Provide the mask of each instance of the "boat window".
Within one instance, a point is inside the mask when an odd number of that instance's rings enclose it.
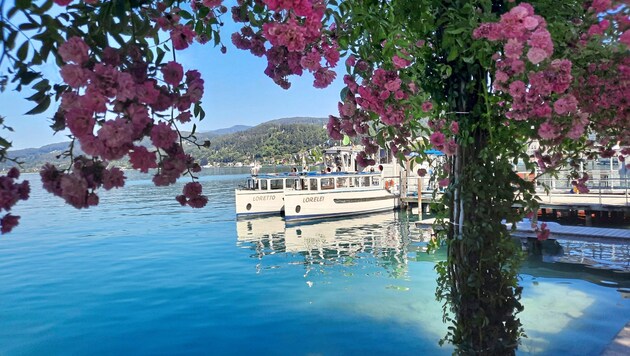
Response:
[[[360,180],[359,177],[356,177],[352,178],[351,182],[351,186],[355,187],[359,187],[361,185],[359,184]]]
[[[256,189],[256,184],[255,180],[250,178],[250,179],[247,180],[247,188],[252,190]]]
[[[263,180],[265,179],[261,180],[260,181],[260,190],[267,190],[268,183],[267,180]]]
[[[281,179],[274,179],[270,180],[270,189],[273,190],[279,190],[283,189],[283,180]]]
[[[337,187],[347,187],[348,185],[348,180],[350,180],[346,177],[338,177],[337,180]]]
[[[322,190],[329,189],[334,189],[334,178],[322,178],[321,181],[321,188]]]
[[[308,179],[302,179],[301,182],[301,189],[304,190],[308,190]]]
[[[286,179],[286,188],[294,188],[295,182],[297,180],[291,179]]]
[[[370,177],[362,177],[361,186],[365,187],[369,187],[370,185]]]
[[[372,186],[377,186],[379,185],[380,181],[379,177],[372,177]]]
[[[309,190],[318,190],[317,178],[312,178],[311,177],[310,182]]]

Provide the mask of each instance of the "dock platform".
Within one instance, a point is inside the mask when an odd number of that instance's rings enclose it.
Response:
[[[547,226],[550,231],[550,237],[560,238],[573,237],[586,238],[603,239],[621,239],[630,242],[630,229],[607,228],[563,225],[553,222],[546,222]],[[526,235],[533,235],[534,232],[529,221],[523,221],[516,224],[516,231],[519,236]],[[432,219],[426,219],[416,222],[416,227],[423,229],[432,228],[435,219],[431,218]],[[510,228],[511,228],[510,224],[506,224]]]

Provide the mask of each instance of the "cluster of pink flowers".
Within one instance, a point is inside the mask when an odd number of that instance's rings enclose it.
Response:
[[[202,44],[208,43],[208,37],[203,33],[196,33],[193,29],[190,22],[184,24],[180,23],[181,17],[179,14],[181,9],[177,7],[170,7],[164,2],[158,2],[155,10],[150,11],[150,17],[155,22],[158,29],[168,32],[172,45],[175,50],[182,50],[188,48],[195,40]],[[207,26],[218,26],[216,18],[227,12],[227,7],[222,5],[223,0],[191,0],[190,5],[192,10],[199,14],[202,9],[207,10],[204,17],[199,19]],[[226,50],[222,47],[222,53]]]
[[[346,61],[346,65],[355,75],[345,75],[344,80],[347,90],[344,100],[338,103],[339,117],[330,116],[327,128],[329,134],[332,138],[339,139],[343,138],[343,134],[353,137],[357,135],[368,135],[370,113],[376,114],[385,125],[395,127],[398,132],[390,143],[390,148],[395,155],[400,147],[407,147],[410,134],[405,124],[410,118],[411,105],[405,101],[416,92],[413,82],[405,82],[400,76],[398,71],[379,68],[373,70],[365,61],[359,60],[350,55]],[[372,137],[363,136],[362,141],[367,157],[377,151],[378,146]],[[409,61],[396,55],[393,59],[394,67],[401,69],[409,65]],[[355,76],[363,77],[361,84],[357,83]],[[365,163],[369,165],[369,160],[365,159]]]
[[[554,142],[567,136],[578,137],[583,134],[589,122],[588,115],[578,114],[578,100],[569,90],[573,79],[572,72],[572,62],[565,60],[548,60],[553,53],[553,44],[544,19],[534,13],[533,7],[526,3],[521,3],[502,16],[498,23],[484,23],[474,31],[473,37],[503,42],[503,53],[495,55],[496,69],[493,85],[494,89],[509,95],[511,105],[505,115],[508,119],[516,121],[526,121],[537,124],[538,137],[548,142]],[[538,164],[544,170],[550,166],[539,155]],[[527,72],[526,67],[532,69]]]
[[[571,61],[564,59],[548,60],[553,52],[553,44],[544,19],[534,13],[532,6],[526,3],[521,3],[502,16],[499,22],[483,24],[474,31],[473,36],[503,43],[503,53],[495,55],[496,69],[493,85],[494,89],[509,95],[511,105],[506,113],[507,118],[536,124],[539,138],[551,145],[566,138],[574,140],[584,135],[588,127],[594,128],[596,132],[610,132],[611,128],[629,126],[627,83],[630,79],[630,59],[626,56],[615,62],[603,60],[592,64],[577,76],[572,75],[574,65]],[[588,31],[584,31],[576,47],[578,55],[590,40],[598,42],[602,41],[600,36],[611,29],[610,17],[615,23],[616,30],[622,33],[618,42],[628,45],[630,22],[625,11],[619,11],[621,5],[608,0],[598,0],[590,4],[591,24]],[[622,146],[630,146],[630,138],[621,132],[612,138]],[[540,169],[548,169],[550,164],[538,158]],[[602,137],[600,143],[607,145],[606,138]]]
[[[23,181],[20,183],[15,182],[19,177],[20,173],[17,168],[13,167],[8,172],[6,175],[0,176],[0,211],[4,211],[8,212],[0,219],[0,233],[4,234],[10,232],[14,227],[18,225],[20,216],[12,215],[8,213],[15,204],[20,200],[26,200],[29,198],[30,190],[30,186],[28,181]]]
[[[133,168],[144,172],[158,168],[154,181],[157,186],[171,184],[186,171],[196,171],[201,168],[183,150],[178,140],[179,134],[175,127],[176,121],[188,122],[191,116],[189,110],[192,105],[199,102],[203,94],[203,81],[197,71],[188,71],[184,74],[183,68],[179,63],[169,62],[161,67],[163,85],[149,71],[138,50],[131,48],[125,52],[111,48],[105,48],[100,62],[93,64],[90,59],[88,46],[79,37],[73,37],[59,47],[59,54],[65,63],[61,68],[61,76],[71,89],[63,94],[57,117],[57,127],[66,127],[79,142],[82,150],[93,158],[78,157],[71,172],[67,173],[60,172],[53,166],[44,167],[41,173],[46,189],[52,193],[61,196],[70,204],[78,208],[84,208],[98,203],[98,197],[94,191],[102,185],[105,189],[122,186],[124,182],[123,172],[116,168],[106,169],[108,161],[120,159],[128,155]],[[179,114],[169,121],[154,121],[149,110],[154,114],[168,110],[178,110]],[[155,149],[151,150],[139,144],[146,137],[150,139]]]
[[[177,201],[183,206],[188,205],[194,208],[200,208],[206,205],[208,201],[207,197],[201,194],[202,192],[202,185],[198,182],[190,182],[185,185],[183,189],[183,194],[176,197]]]
[[[445,119],[438,119],[434,120],[430,120],[428,124],[433,131],[429,138],[432,147],[443,152],[448,156],[452,156],[456,155],[459,147],[455,137],[459,132],[459,123],[456,121],[451,121],[449,126]]]
[[[107,168],[104,162],[97,159],[90,159],[82,156],[75,158],[71,171],[67,172],[60,171],[53,165],[47,164],[40,170],[40,174],[43,184],[44,189],[53,194],[61,197],[69,204],[76,208],[84,208],[97,205],[99,201],[99,196],[95,193],[97,188],[102,187],[107,190],[114,188],[124,187],[124,173],[118,167]]]
[[[273,14],[263,19],[263,24],[255,31],[252,25],[243,27],[240,31],[232,35],[232,42],[238,49],[247,50],[257,56],[266,56],[268,63],[265,74],[273,79],[275,83],[285,89],[290,88],[290,82],[286,79],[290,75],[296,75],[300,76],[306,71],[313,73],[315,88],[324,88],[331,84],[336,77],[336,73],[332,70],[339,60],[339,48],[337,43],[330,34],[322,30],[322,22],[326,6],[323,0],[261,0]],[[235,22],[249,23],[250,19],[247,15],[249,4],[244,1],[238,1],[238,5],[232,8],[232,14]],[[266,47],[267,41],[270,46]]]

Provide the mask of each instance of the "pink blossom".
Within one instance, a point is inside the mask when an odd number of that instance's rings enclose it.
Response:
[[[187,48],[192,42],[196,35],[194,31],[189,27],[185,25],[179,25],[170,31],[170,36],[174,49],[178,50],[182,50]]]
[[[450,127],[450,131],[455,135],[457,135],[459,132],[459,125],[457,121],[452,121]]]
[[[546,223],[542,223],[539,230],[538,228],[536,232],[537,234],[537,238],[540,242],[541,241],[547,240],[550,234],[550,230],[548,228]]]
[[[71,0],[54,0],[54,2],[58,5],[62,6],[66,6],[70,4],[73,1]]]
[[[432,110],[433,109],[433,105],[432,102],[428,101],[425,101],[422,105],[422,109],[424,112],[428,112]]]
[[[336,140],[340,140],[344,137],[342,133],[340,131],[340,124],[339,119],[331,115],[330,114],[329,119],[329,120],[326,127],[327,129],[328,135],[332,138]]]
[[[427,170],[425,168],[421,168],[417,170],[417,172],[418,176],[423,177],[425,177],[427,174]]]
[[[401,69],[399,68],[404,68],[408,67],[411,63],[412,62],[408,60],[400,57],[398,55],[394,55],[392,59],[392,61],[395,67]]]
[[[201,208],[207,205],[208,199],[207,197],[203,195],[199,195],[192,198],[187,201],[187,203],[190,207],[195,208]]]
[[[450,179],[448,178],[443,178],[438,181],[438,186],[441,187],[447,187],[450,183]]]
[[[65,118],[67,127],[73,135],[80,139],[85,136],[92,134],[96,122],[91,111],[84,109],[80,108],[76,108],[67,112]]]
[[[170,126],[163,122],[161,122],[151,128],[151,140],[155,147],[166,149],[170,148],[177,139],[178,135],[176,131],[172,130]]]
[[[385,88],[391,92],[393,92],[397,91],[400,87],[402,82],[400,78],[396,78],[396,79],[390,81],[385,84]]]
[[[152,80],[148,80],[136,86],[136,96],[140,101],[150,105],[156,103],[160,93],[158,89],[155,86],[155,82]]]
[[[3,235],[4,234],[11,232],[13,228],[17,226],[19,223],[20,216],[17,216],[9,214],[5,214],[0,220],[0,231]]]
[[[182,65],[174,61],[169,61],[166,65],[162,67],[161,71],[165,82],[175,87],[179,85],[183,78],[184,74]]]
[[[534,47],[533,47],[529,49],[527,53],[527,57],[530,62],[534,64],[537,64],[541,62],[548,57],[548,54],[542,49]]]
[[[517,59],[522,55],[523,49],[523,43],[520,41],[516,39],[510,38],[507,42],[504,47],[505,52],[505,56],[508,58]]]
[[[578,104],[577,100],[574,96],[569,94],[557,100],[554,104],[554,111],[559,115],[563,115],[577,111],[577,104]]]
[[[459,147],[455,140],[451,139],[448,141],[447,141],[443,148],[444,153],[448,156],[451,156],[456,155],[458,147]]]
[[[190,199],[200,195],[202,192],[202,187],[200,183],[198,182],[190,182],[185,185],[183,189],[183,193],[185,197]]]
[[[628,30],[627,30],[620,36],[619,41],[629,47],[630,47],[630,29]]]
[[[117,78],[117,86],[116,97],[119,101],[123,101],[132,100],[135,98],[135,93],[136,85],[134,80],[131,74],[124,72],[120,72]]]
[[[320,54],[317,50],[313,49],[312,50],[301,58],[300,63],[302,67],[303,68],[313,72],[317,71],[321,67],[320,63],[321,59],[321,55]]]
[[[509,86],[509,92],[512,97],[517,98],[522,96],[525,95],[526,86],[524,82],[519,80],[512,82]]]
[[[591,5],[591,8],[596,12],[600,13],[605,11],[609,9],[611,5],[611,0],[594,0]]]
[[[110,169],[103,169],[103,188],[107,190],[114,188],[120,188],[124,186],[125,180],[124,172],[117,167],[113,167]]]
[[[340,58],[340,56],[339,47],[337,43],[333,41],[330,45],[326,43],[322,45],[322,49],[325,60],[326,59],[328,66],[332,67],[336,66]]]
[[[129,154],[129,160],[133,168],[139,170],[140,172],[147,173],[149,169],[153,169],[158,167],[156,160],[156,153],[148,151],[147,147],[141,146],[134,146],[133,150]]]
[[[526,29],[531,31],[535,29],[539,24],[539,22],[537,18],[533,16],[527,16],[523,21],[523,25]]]
[[[88,81],[91,72],[87,70],[76,64],[67,64],[62,66],[60,72],[63,81],[73,88],[78,88],[86,85]]]
[[[444,146],[445,142],[445,137],[443,133],[439,132],[435,132],[431,134],[430,138],[430,142],[435,148],[440,149]]]
[[[538,135],[543,139],[551,140],[556,138],[559,136],[559,132],[557,130],[556,126],[547,121],[541,124],[538,130]]]
[[[332,82],[336,77],[336,73],[333,71],[327,68],[321,68],[316,72],[314,74],[314,87],[317,88],[325,88],[332,83]]]
[[[188,111],[182,111],[175,119],[182,123],[190,122],[191,120],[191,113]]]
[[[87,208],[87,181],[81,176],[74,174],[63,174],[59,181],[59,186],[62,198],[69,204],[76,208]]]
[[[356,59],[354,55],[349,55],[345,62],[346,66],[353,67],[356,63]]]
[[[89,48],[85,42],[80,37],[74,36],[59,46],[58,54],[62,57],[64,62],[73,62],[77,64],[82,65],[86,63],[89,58],[88,54]]]
[[[203,0],[202,2],[204,6],[211,8],[217,7],[221,5],[223,0]]]

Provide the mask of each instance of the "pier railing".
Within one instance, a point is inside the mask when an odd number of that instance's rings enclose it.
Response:
[[[595,171],[586,183],[589,192],[581,195],[574,187],[571,179],[566,178],[562,179],[544,175],[536,179],[537,192],[543,203],[552,204],[592,204],[618,206],[626,208],[630,206],[630,176],[619,176],[616,172],[602,171]],[[422,192],[422,198],[426,202],[430,195],[437,189],[439,194],[439,188],[436,181],[432,181],[429,177],[408,176],[400,179],[396,179],[396,183],[400,182],[400,188],[401,198],[410,202],[415,202],[418,197],[419,187]]]

